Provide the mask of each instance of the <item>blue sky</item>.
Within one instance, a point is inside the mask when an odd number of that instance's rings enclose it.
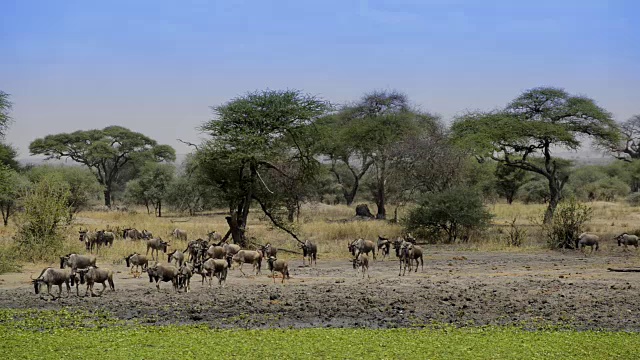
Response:
[[[492,109],[503,105],[527,88],[545,85],[561,86],[572,93],[589,95],[621,121],[640,111],[640,26],[637,20],[639,1],[473,1],[469,0],[327,1],[53,1],[3,0],[0,15],[0,89],[13,95],[15,121],[7,140],[19,148],[22,157],[28,157],[28,144],[35,138],[55,133],[117,125],[126,126],[175,147],[180,154],[190,151],[175,138],[198,142],[197,126],[211,117],[209,107],[255,89],[297,88],[337,103],[349,102],[374,89],[395,89],[406,92],[417,107],[440,114],[447,120],[468,109]]]

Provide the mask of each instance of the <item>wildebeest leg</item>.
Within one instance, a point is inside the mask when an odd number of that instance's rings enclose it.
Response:
[[[243,264],[242,261],[239,266],[239,269],[243,276],[247,276],[246,275],[243,271],[242,268]]]
[[[71,288],[69,282],[67,281],[65,282],[67,290],[67,297],[66,295],[67,299],[70,295],[70,292]]]
[[[107,288],[107,286],[106,282],[103,282],[102,285],[103,285],[103,289],[100,291],[99,296],[103,296],[102,295]]]
[[[271,276],[273,280],[274,285],[275,283],[275,275],[273,269],[271,272]]]
[[[58,296],[58,298],[61,298],[62,288],[62,284],[58,285],[59,289]]]
[[[403,275],[402,274],[402,270],[403,262],[401,258],[399,261],[400,265],[399,272],[399,276]]]

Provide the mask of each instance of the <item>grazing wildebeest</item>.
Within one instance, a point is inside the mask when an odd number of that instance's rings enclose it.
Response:
[[[313,264],[317,265],[317,246],[309,240],[306,240],[305,243],[299,245],[303,251],[303,266],[305,266],[305,258],[309,257],[309,266]]]
[[[90,292],[92,297],[97,296],[101,296],[103,294],[107,287],[106,283],[108,282],[111,290],[115,292],[115,288],[113,280],[113,271],[108,269],[102,268],[98,268],[92,266],[86,269],[79,269],[78,273],[80,276],[80,283],[83,284],[86,282],[87,288],[84,296],[86,297]],[[98,295],[94,294],[94,287],[95,283],[100,283],[104,286]]]
[[[385,259],[384,258],[390,255],[390,249],[391,243],[389,239],[381,236],[379,234],[377,245],[378,251],[381,251],[383,256],[383,260]]]
[[[154,266],[148,268],[147,271],[151,283],[156,282],[156,288],[160,291],[160,281],[165,282],[171,281],[173,285],[175,293],[178,289],[178,282],[177,284],[179,270],[175,266],[156,263]]]
[[[72,272],[74,272],[78,269],[88,268],[90,266],[96,266],[96,257],[91,255],[82,255],[71,253],[60,257],[60,269],[64,269],[66,267],[72,268]]]
[[[373,259],[376,260],[375,248],[375,244],[370,240],[366,240],[359,238],[349,243],[348,248],[351,253],[354,257],[361,253],[369,254],[370,251],[373,255]]]
[[[637,249],[639,245],[639,240],[638,236],[630,234],[625,233],[621,233],[623,234],[617,236],[615,239],[617,240],[618,246],[620,246],[624,245],[623,251],[627,251],[628,250],[628,246],[633,246]]]
[[[49,267],[42,270],[41,274],[35,279],[32,278],[32,281],[36,295],[40,294],[40,288],[42,284],[47,284],[47,292],[53,299],[57,298],[50,292],[53,285],[57,285],[59,288],[58,297],[61,297],[62,289],[62,284],[65,284],[67,289],[67,297],[69,297],[71,286],[76,285],[77,294],[78,296],[78,287],[76,280],[75,273],[69,269],[56,269]],[[39,297],[43,298],[42,295]]]
[[[125,258],[126,264],[127,267],[131,267],[130,274],[133,274],[134,278],[141,276],[140,267],[142,270],[146,270],[148,266],[148,260],[146,256],[137,253],[133,253]],[[134,266],[136,269],[136,273],[134,273]]]
[[[155,259],[157,262],[158,258],[159,250],[162,250],[165,254],[168,246],[171,246],[166,242],[164,241],[160,238],[156,238],[154,239],[147,240],[147,250],[146,254],[147,256],[151,248],[151,252],[152,260],[154,260],[153,253],[156,252],[156,256]]]
[[[208,241],[211,243],[220,243],[223,237],[221,234],[216,232],[217,231],[213,231],[207,234],[208,238]]]
[[[133,228],[123,229],[123,239],[139,240],[142,239],[142,234],[137,229]]]
[[[596,252],[599,248],[599,243],[598,245],[599,238],[597,235],[593,234],[586,233],[582,233],[578,238],[576,244],[576,248],[582,251],[584,251],[585,246],[589,246],[591,249],[591,253],[595,250]]]
[[[175,260],[177,267],[181,267],[184,261],[184,254],[178,250],[177,249],[172,252],[168,254],[168,263],[171,264],[173,260]]]
[[[180,240],[182,240],[186,241],[187,239],[187,233],[185,230],[181,230],[176,228],[172,232],[172,236]]]

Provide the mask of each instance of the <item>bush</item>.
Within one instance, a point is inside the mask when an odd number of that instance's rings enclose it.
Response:
[[[15,238],[18,249],[25,259],[30,261],[51,260],[53,256],[62,246],[62,232],[69,213],[68,202],[69,190],[66,184],[53,176],[45,176],[25,191],[22,203],[24,211],[18,219],[18,231]]]
[[[16,272],[20,270],[20,265],[16,261],[13,249],[8,246],[0,246],[0,274],[11,272]]]
[[[406,229],[422,237],[437,236],[446,233],[448,242],[453,242],[463,233],[475,230],[481,230],[487,226],[492,216],[485,208],[481,198],[475,191],[465,188],[452,188],[439,193],[428,194],[422,201],[417,208],[411,210],[405,222]]]
[[[544,203],[548,202],[550,196],[549,193],[549,188],[548,181],[544,179],[537,179],[529,182],[525,184],[519,189],[518,194],[518,198],[526,204],[533,203]]]
[[[510,224],[509,228],[505,237],[506,239],[506,244],[509,246],[520,247],[527,236],[527,230],[520,226],[516,225],[517,217],[514,217]]]
[[[584,204],[579,203],[573,198],[558,205],[551,223],[542,225],[543,234],[547,237],[547,243],[551,249],[573,249],[577,247],[577,238],[583,231],[582,229],[584,224],[591,219],[592,213],[592,208]]]
[[[634,192],[627,196],[627,202],[632,206],[640,206],[640,192]]]

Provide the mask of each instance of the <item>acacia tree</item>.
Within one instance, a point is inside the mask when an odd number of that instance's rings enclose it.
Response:
[[[275,226],[285,231],[299,241],[297,235],[281,218],[281,209],[286,207],[288,189],[277,185],[274,179],[283,178],[290,180],[303,181],[314,177],[319,169],[319,164],[314,157],[313,144],[317,139],[316,133],[311,124],[328,110],[330,104],[313,96],[304,94],[296,90],[277,91],[267,90],[250,93],[234,99],[221,106],[213,107],[215,118],[205,123],[200,129],[212,137],[197,149],[195,158],[200,169],[206,176],[206,182],[218,188],[229,206],[229,214],[226,218],[230,229],[224,238],[232,237],[234,242],[242,245],[246,244],[245,234],[247,221],[252,202],[256,202],[262,211],[272,222]]]
[[[479,159],[491,158],[507,166],[515,167],[541,175],[547,180],[549,189],[549,204],[544,217],[544,222],[549,223],[560,200],[562,190],[569,176],[559,171],[560,165],[552,154],[554,150],[561,148],[576,150],[581,146],[581,140],[586,137],[590,137],[600,143],[612,144],[617,143],[619,136],[618,129],[609,112],[600,107],[590,98],[571,95],[561,89],[549,87],[541,87],[525,91],[502,110],[485,113],[471,113],[457,118],[452,127],[455,141],[461,145],[473,151]]]
[[[513,201],[520,187],[526,183],[526,172],[523,170],[515,167],[498,164],[495,171],[496,183],[496,189],[497,193],[505,198],[508,204],[512,204]]]
[[[9,98],[9,94],[6,93],[0,90],[0,138],[4,138],[9,124],[11,123],[12,119],[9,114],[9,113],[12,108],[12,104]]]
[[[73,160],[90,168],[94,173],[98,181],[104,188],[104,199],[106,207],[111,205],[113,185],[117,182],[122,169],[132,162],[143,163],[149,161],[161,162],[175,160],[175,152],[173,148],[167,145],[158,145],[156,141],[144,135],[120,126],[110,126],[100,130],[76,131],[77,132],[51,135],[34,140],[29,147],[32,155],[46,155],[48,159],[54,158],[59,159],[65,157]]]
[[[629,119],[621,124],[620,127],[621,140],[619,143],[615,143],[610,148],[614,156],[618,159],[630,162],[636,159],[640,159],[640,114],[633,116]]]

